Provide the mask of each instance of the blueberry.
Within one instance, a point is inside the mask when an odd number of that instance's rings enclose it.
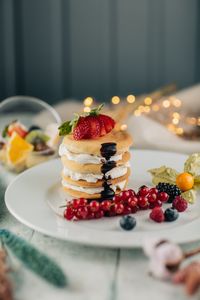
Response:
[[[127,216],[123,216],[120,220],[120,224],[121,228],[123,228],[125,230],[132,230],[136,225],[136,219],[133,217],[129,215],[125,215]]]
[[[172,208],[167,208],[164,213],[165,219],[165,221],[170,222],[175,221],[179,216],[179,215],[178,211]]]
[[[36,125],[32,125],[32,127],[31,125],[28,131],[30,132],[34,130],[41,130],[41,128],[40,127]]]

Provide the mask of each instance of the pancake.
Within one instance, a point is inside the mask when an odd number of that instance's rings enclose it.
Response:
[[[62,178],[70,184],[77,186],[85,187],[89,187],[93,188],[98,187],[102,187],[104,181],[103,180],[99,180],[96,182],[88,182],[84,180],[80,180],[76,181],[67,176],[62,175]],[[130,168],[128,168],[127,173],[123,176],[113,179],[108,180],[108,182],[112,184],[116,184],[125,180],[128,180],[128,178],[130,175]]]
[[[68,160],[66,156],[62,156],[61,159],[62,162],[65,167],[73,171],[73,172],[84,173],[88,173],[101,174],[101,170],[102,164],[80,164],[74,161],[70,160]],[[130,152],[125,152],[122,157],[122,160],[121,160],[117,162],[117,166],[124,165],[130,160]]]
[[[63,187],[64,192],[65,192],[75,198],[79,198],[94,199],[99,199],[101,198],[101,194],[99,193],[94,194],[90,194],[83,192],[77,191],[69,188]],[[118,188],[115,192],[115,194],[119,194],[122,190]],[[127,179],[125,185],[123,189],[126,189],[127,183],[128,185],[128,181]]]
[[[132,138],[126,131],[113,130],[108,134],[104,136],[97,139],[91,139],[75,140],[72,135],[66,135],[64,138],[62,143],[67,147],[67,149],[73,153],[79,154],[83,153],[101,156],[100,152],[101,146],[104,143],[112,142],[117,144],[117,154],[125,152],[132,144],[133,143]]]

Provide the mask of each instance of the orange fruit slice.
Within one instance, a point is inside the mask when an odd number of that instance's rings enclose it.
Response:
[[[14,132],[13,133],[10,139],[9,140],[7,147],[7,159],[8,163],[12,165],[16,165],[26,160],[27,157],[32,150],[33,152],[33,145],[25,141],[18,133]]]
[[[180,189],[182,191],[187,191],[193,188],[194,182],[194,177],[190,174],[186,172],[179,174],[176,179],[176,184]]]

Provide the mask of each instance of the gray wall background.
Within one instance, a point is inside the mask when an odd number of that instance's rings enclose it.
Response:
[[[200,6],[198,0],[0,0],[0,100],[13,94],[24,94],[40,97],[52,103],[66,97],[77,97],[81,99],[86,96],[90,95],[104,101],[113,95],[126,95],[130,93],[136,93],[146,92],[175,80],[181,88],[199,81],[199,22]]]

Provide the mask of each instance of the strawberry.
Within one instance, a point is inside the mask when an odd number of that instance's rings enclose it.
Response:
[[[106,115],[102,114],[100,114],[100,112],[103,106],[103,104],[96,108],[92,109],[88,114],[82,115],[75,114],[75,118],[70,121],[67,121],[62,124],[59,128],[59,135],[61,136],[65,135],[72,134],[75,140],[86,139],[94,139],[105,135],[111,131],[114,127],[115,125],[115,121],[110,117]]]
[[[101,130],[99,121],[97,116],[88,116],[84,118],[88,121],[88,122],[90,126],[90,127],[87,137],[90,138],[94,139],[100,137]]]
[[[103,136],[107,134],[107,132],[105,126],[105,125],[102,119],[98,117],[98,120],[100,124],[100,136]]]
[[[90,129],[90,125],[88,121],[84,117],[80,117],[76,126],[73,131],[73,136],[75,140],[80,140],[87,137],[88,134]]]
[[[113,129],[115,125],[115,121],[110,117],[106,115],[102,114],[99,114],[98,118],[103,122],[105,127],[106,133],[108,133]]]
[[[10,124],[7,128],[7,134],[8,136],[12,136],[13,132],[15,132],[23,138],[27,135],[28,131],[25,126],[24,126],[20,123],[18,121],[14,121],[14,122]]]

